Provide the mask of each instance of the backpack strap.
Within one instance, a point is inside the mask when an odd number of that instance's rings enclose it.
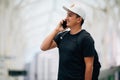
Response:
[[[80,49],[79,44],[80,46],[84,38],[90,35],[87,31],[86,33],[86,30],[82,30],[82,32],[78,35],[77,40],[78,49],[79,47]]]
[[[79,46],[82,40],[85,36],[82,36],[82,33],[86,31],[83,31],[78,35],[77,40],[77,45]],[[80,39],[81,39],[81,40],[80,41]]]

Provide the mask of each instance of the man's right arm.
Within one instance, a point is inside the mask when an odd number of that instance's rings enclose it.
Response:
[[[51,34],[48,35],[43,41],[40,47],[40,49],[44,51],[57,47],[57,45],[55,41],[54,40],[55,37],[59,32],[64,31],[63,27],[61,27],[62,21],[61,21]]]
[[[57,45],[55,41],[54,40],[55,35],[56,36],[58,32],[55,30],[51,33],[51,34],[46,37],[42,43],[40,48],[42,48],[40,49],[44,51],[57,47]]]

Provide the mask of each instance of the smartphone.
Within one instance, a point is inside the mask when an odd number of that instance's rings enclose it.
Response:
[[[67,25],[67,21],[63,21],[62,27],[65,29],[67,27],[66,23]]]

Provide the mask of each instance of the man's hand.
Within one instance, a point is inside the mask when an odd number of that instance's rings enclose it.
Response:
[[[55,29],[57,32],[63,32],[65,30],[62,26],[64,20],[61,20]]]

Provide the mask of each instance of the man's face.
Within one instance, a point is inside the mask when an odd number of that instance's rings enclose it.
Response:
[[[80,24],[80,19],[82,18],[79,17],[74,13],[70,11],[68,11],[67,14],[66,19],[68,28],[69,27],[73,27]]]

